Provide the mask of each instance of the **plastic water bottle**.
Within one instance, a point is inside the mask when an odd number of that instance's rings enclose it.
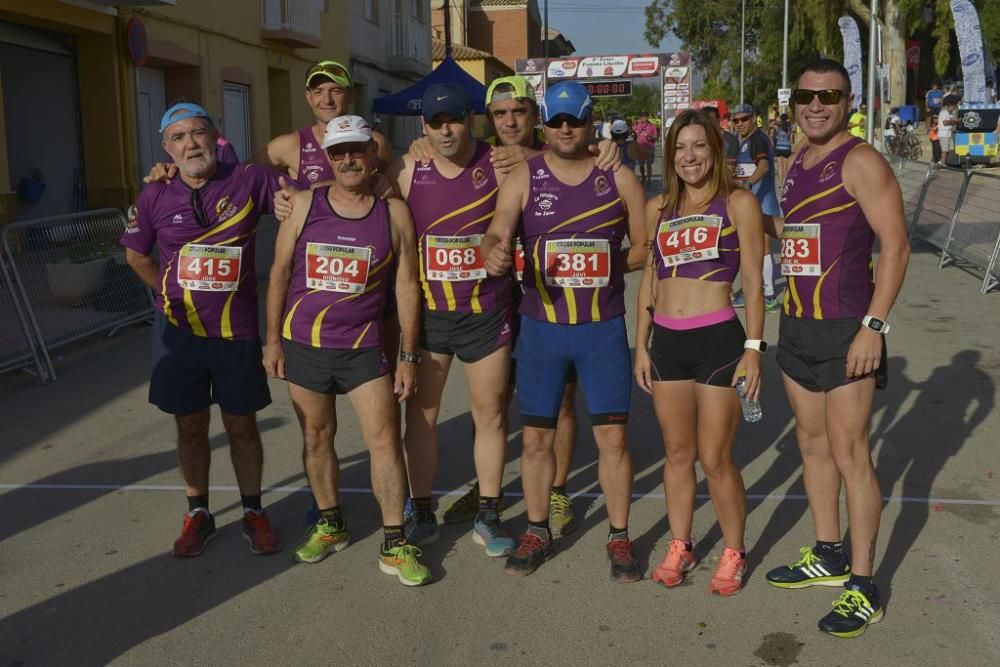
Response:
[[[738,378],[736,388],[741,404],[743,415],[746,422],[754,423],[760,421],[763,415],[760,403],[745,396],[746,386],[746,371],[741,369],[738,373]]]

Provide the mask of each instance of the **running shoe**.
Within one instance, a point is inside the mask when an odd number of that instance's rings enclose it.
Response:
[[[877,598],[877,589],[871,597],[864,592],[859,587],[846,584],[844,592],[837,601],[833,603],[834,609],[819,621],[818,626],[820,630],[839,638],[852,638],[863,634],[869,625],[879,622],[883,618],[884,610]]]
[[[607,554],[611,562],[610,576],[613,581],[621,583],[628,583],[641,580],[642,576],[641,568],[632,551],[632,542],[626,538],[611,539],[606,546]]]
[[[433,512],[415,512],[406,518],[404,529],[405,538],[408,544],[416,546],[426,546],[437,542],[440,538],[440,533],[436,518]]]
[[[462,496],[450,504],[443,514],[443,522],[448,524],[465,522],[474,519],[477,514],[479,506],[479,484],[476,482],[471,485],[470,490]]]
[[[245,512],[242,521],[242,534],[249,544],[249,548],[252,553],[259,555],[273,554],[280,551],[281,547],[273,528],[266,514],[263,510],[258,511],[250,510]]]
[[[502,523],[498,511],[482,511],[477,514],[474,525],[473,540],[478,544],[485,547],[486,555],[490,557],[498,557],[509,556],[515,550],[515,542],[507,533]]]
[[[767,573],[766,578],[768,582],[777,587],[788,589],[796,589],[819,585],[823,586],[840,587],[849,579],[850,568],[844,556],[837,560],[825,558],[816,553],[810,546],[800,548],[801,559],[793,564],[776,568]]]
[[[196,510],[184,514],[184,519],[181,534],[175,541],[173,547],[173,555],[177,557],[192,557],[200,555],[204,551],[206,544],[216,536],[216,528],[213,516],[206,510]]]
[[[551,540],[547,540],[532,532],[526,532],[520,536],[516,551],[508,557],[505,567],[505,572],[510,575],[517,576],[526,576],[531,574],[551,555]]]
[[[379,559],[379,568],[384,573],[396,576],[401,583],[406,586],[418,586],[428,583],[432,580],[432,576],[428,568],[417,560],[423,554],[419,548],[400,539],[387,551],[384,546],[380,548]]]
[[[721,559],[708,587],[709,593],[717,593],[721,596],[726,597],[736,595],[742,590],[744,577],[747,571],[746,558],[741,556],[739,551],[729,548],[725,548]]]
[[[306,539],[295,551],[293,557],[295,561],[302,563],[317,563],[321,561],[332,552],[339,552],[348,546],[350,540],[347,530],[343,526],[337,527],[324,520],[320,519],[307,530]]]
[[[732,305],[736,308],[745,308],[745,299],[742,293],[733,297],[732,301]]]
[[[576,531],[577,525],[570,498],[565,494],[553,490],[550,494],[549,510],[550,516],[550,523],[554,528],[554,532],[557,537],[564,537]]]
[[[684,575],[694,569],[697,564],[692,551],[687,549],[685,544],[682,540],[674,539],[669,542],[667,552],[661,563],[654,571],[652,575],[653,581],[659,582],[668,587],[673,587],[683,583]]]
[[[781,307],[781,303],[779,298],[777,296],[769,298],[765,298],[765,304],[764,302],[766,312],[774,312],[778,311]]]

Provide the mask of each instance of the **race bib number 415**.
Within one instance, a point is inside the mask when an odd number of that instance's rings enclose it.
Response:
[[[426,236],[425,272],[427,279],[433,281],[459,281],[482,280],[488,278],[480,248],[483,234],[464,236]]]
[[[783,228],[781,240],[781,274],[787,276],[818,276],[822,274],[820,255],[820,224],[804,224],[794,225],[786,224]]]
[[[238,289],[241,266],[242,248],[238,247],[186,244],[179,250],[177,276],[179,285],[185,289],[197,291],[222,292],[232,292]]]
[[[371,248],[312,242],[307,242],[306,247],[306,278],[307,288],[335,292],[354,294],[362,293],[366,286],[371,257]]]
[[[547,285],[568,288],[594,288],[608,286],[610,277],[610,242],[606,239],[567,239],[565,240],[547,240],[545,246],[545,279]]]
[[[718,244],[721,232],[722,218],[717,215],[692,215],[661,222],[656,235],[656,241],[663,263],[668,268],[692,262],[719,258]]]

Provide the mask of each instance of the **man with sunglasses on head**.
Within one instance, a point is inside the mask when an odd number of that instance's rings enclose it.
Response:
[[[886,320],[902,285],[910,253],[900,188],[886,160],[866,142],[849,134],[850,82],[846,69],[836,61],[821,59],[806,67],[792,93],[796,122],[805,139],[788,172],[781,199],[785,219],[764,217],[768,232],[781,240],[782,272],[788,279],[780,325],[777,360],[796,420],[796,432],[803,461],[803,477],[816,532],[816,545],[802,548],[800,561],[770,570],[766,579],[776,587],[795,589],[818,585],[846,588],[831,612],[819,621],[820,630],[839,637],[854,637],[882,618],[883,609],[872,578],[876,541],[882,504],[881,493],[870,453],[869,432],[874,390],[885,386],[887,375]],[[851,552],[849,557],[841,542],[839,498],[842,483],[846,491]],[[872,248],[877,238],[881,248],[877,268],[873,271]]]
[[[506,402],[512,329],[510,323],[511,275],[488,276],[480,250],[480,241],[495,210],[498,183],[504,178],[490,162],[490,145],[471,137],[472,113],[464,88],[451,83],[430,85],[422,97],[422,125],[433,151],[433,159],[422,163],[408,152],[389,170],[389,178],[409,206],[415,225],[420,280],[424,297],[417,382],[421,390],[407,402],[405,442],[407,468],[411,492],[411,512],[405,524],[408,542],[420,546],[436,542],[440,536],[432,501],[432,488],[438,460],[437,425],[442,395],[454,357],[464,362],[475,432],[474,455],[480,493],[472,536],[492,558],[508,555],[515,547],[500,521],[501,489],[506,449]]]
[[[196,104],[180,103],[166,110],[161,121],[162,145],[177,167],[179,177],[168,183],[156,182],[143,187],[120,242],[126,249],[126,259],[141,280],[157,294],[153,333],[153,368],[148,400],[175,418],[178,434],[178,456],[188,502],[182,530],[172,549],[175,556],[198,556],[217,531],[209,507],[209,470],[211,454],[208,438],[211,403],[219,403],[244,510],[242,528],[253,554],[278,552],[279,544],[261,504],[262,449],[255,413],[270,403],[267,380],[261,365],[254,252],[257,223],[262,214],[271,211],[278,173],[264,166],[219,164],[216,157],[218,133],[206,111]],[[158,245],[159,261],[149,255]]]
[[[409,399],[415,391],[417,330],[420,299],[412,221],[403,201],[378,199],[372,191],[370,174],[378,160],[372,130],[364,119],[349,114],[329,122],[321,146],[336,169],[332,186],[297,192],[292,214],[280,228],[267,296],[267,341],[263,362],[269,376],[285,379],[303,432],[305,469],[320,515],[293,556],[298,562],[315,563],[346,547],[350,539],[341,511],[338,484],[341,473],[333,444],[337,422],[335,405],[337,393],[346,395],[354,407],[371,460],[371,484],[382,513],[384,538],[379,555],[379,568],[410,587],[428,583],[432,575],[419,561],[420,549],[406,543],[403,534],[403,509],[406,487],[396,402]],[[398,369],[393,380],[382,345],[384,301],[394,294],[399,306],[403,342]]]
[[[732,118],[738,143],[738,150],[735,168],[735,175],[738,182],[756,195],[764,215],[780,215],[774,183],[774,152],[770,141],[765,132],[756,126],[757,114],[751,104],[739,104],[732,110]],[[769,244],[765,244],[763,279],[766,311],[777,311],[780,305],[776,297],[774,276],[775,266],[770,250]],[[734,299],[735,307],[743,307],[744,303],[743,295],[741,294]]]
[[[632,552],[628,523],[633,475],[626,437],[631,387],[631,362],[624,318],[624,273],[641,268],[647,255],[644,215],[645,193],[634,173],[624,168],[613,172],[597,169],[587,150],[593,104],[584,86],[574,82],[559,82],[546,90],[541,114],[549,150],[516,169],[502,184],[495,214],[482,243],[488,274],[499,277],[510,274],[517,235],[525,251],[524,282],[525,294],[520,308],[521,330],[517,350],[517,387],[523,424],[522,480],[529,524],[514,553],[507,560],[505,571],[513,575],[529,575],[551,554],[552,535],[549,526],[549,498],[557,467],[553,448],[557,419],[569,367],[574,367],[585,394],[598,450],[598,473],[605,496],[610,525],[607,550],[613,581],[629,582],[641,579],[641,569]],[[627,236],[632,247],[621,247]]]

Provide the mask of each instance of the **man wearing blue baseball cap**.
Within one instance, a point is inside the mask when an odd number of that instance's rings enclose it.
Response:
[[[261,504],[262,448],[255,413],[270,403],[258,332],[258,305],[254,259],[256,227],[261,214],[271,211],[278,173],[264,166],[219,164],[216,153],[218,133],[205,109],[193,103],[178,103],[167,109],[161,120],[162,146],[176,165],[178,179],[146,185],[129,211],[127,227],[121,238],[129,265],[157,296],[153,332],[153,368],[148,400],[176,419],[179,462],[188,502],[181,533],[174,544],[173,555],[183,557],[198,556],[217,531],[209,506],[209,472],[211,453],[208,439],[211,403],[219,403],[244,508],[242,530],[254,554],[272,554],[281,548]],[[159,248],[158,260],[151,256],[154,246]]]
[[[521,329],[517,347],[517,388],[523,425],[522,480],[529,524],[504,569],[510,575],[526,575],[535,571],[551,553],[550,494],[556,473],[555,432],[568,369],[573,366],[585,393],[598,452],[598,473],[605,496],[610,526],[607,550],[613,581],[637,581],[642,573],[627,532],[633,476],[626,435],[632,380],[632,367],[625,326],[624,273],[642,268],[646,259],[645,194],[632,170],[607,171],[596,168],[588,151],[593,103],[585,88],[576,82],[560,82],[548,88],[540,109],[549,150],[514,170],[501,185],[495,213],[481,245],[489,276],[505,276],[511,269],[514,238],[518,233],[525,252]],[[622,247],[627,236],[631,246]]]

